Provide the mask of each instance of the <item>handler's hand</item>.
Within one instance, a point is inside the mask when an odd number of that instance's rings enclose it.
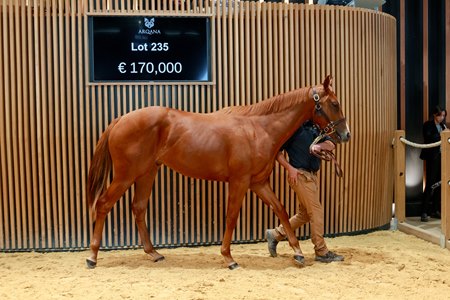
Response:
[[[322,147],[319,145],[318,144],[311,146],[310,150],[312,152],[310,153],[320,154],[321,150],[322,152]]]
[[[294,186],[297,185],[297,178],[299,174],[299,172],[296,168],[292,167],[290,167],[288,171],[288,180],[290,184]]]

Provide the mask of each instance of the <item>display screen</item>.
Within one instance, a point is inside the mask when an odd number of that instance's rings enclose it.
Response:
[[[210,81],[210,19],[206,17],[114,16],[90,16],[89,21],[90,45],[90,81],[95,82],[126,81]]]

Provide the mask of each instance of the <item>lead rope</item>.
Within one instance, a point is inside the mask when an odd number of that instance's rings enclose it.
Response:
[[[310,152],[311,153],[317,157],[323,160],[327,161],[331,161],[334,163],[335,167],[336,176],[341,177],[343,176],[343,172],[339,164],[336,159],[335,155],[332,151],[326,150],[322,150],[318,153],[312,151],[312,146],[316,145],[325,135],[321,134],[312,142],[312,143],[309,148]]]

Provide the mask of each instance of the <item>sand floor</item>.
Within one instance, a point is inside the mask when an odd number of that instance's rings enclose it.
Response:
[[[44,253],[0,253],[0,299],[230,299],[429,299],[450,299],[450,251],[412,236],[396,231],[379,231],[365,235],[340,237],[327,239],[328,248],[346,256],[344,262],[327,264],[315,262],[313,248],[310,240],[300,241],[306,260],[306,266],[300,269],[292,260],[293,252],[286,242],[280,243],[278,249],[279,255],[276,259],[269,257],[266,243],[232,245],[232,254],[241,267],[232,271],[227,269],[220,254],[220,246],[167,249],[158,250],[167,258],[163,262],[153,263],[142,250],[100,251],[97,269],[90,270],[85,267],[86,252]]]

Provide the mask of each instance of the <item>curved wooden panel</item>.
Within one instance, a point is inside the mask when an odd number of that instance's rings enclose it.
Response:
[[[90,236],[90,218],[85,200],[86,178],[90,159],[99,136],[113,118],[140,107],[159,105],[197,112],[210,112],[229,105],[247,105],[296,88],[320,83],[327,74],[335,75],[334,85],[347,117],[353,134],[351,142],[337,147],[337,157],[345,172],[342,179],[335,178],[333,165],[324,163],[321,173],[321,198],[325,208],[327,235],[352,233],[380,227],[390,222],[393,191],[393,157],[391,143],[396,125],[396,19],[383,13],[342,7],[230,1],[223,8],[220,3],[194,0],[185,2],[156,0],[77,0],[3,0],[0,6],[0,145],[0,249],[4,251],[35,249],[79,249],[88,247]],[[87,18],[88,14],[180,15],[211,16],[212,30],[211,36],[213,84],[91,84],[87,82],[88,67]],[[156,246],[198,245],[220,243],[223,234],[226,208],[227,185],[219,182],[208,182],[184,177],[163,167],[157,177],[149,205],[147,220],[150,235]],[[140,244],[130,205],[133,193],[131,188],[114,207],[105,224],[103,247],[133,247]],[[234,237],[239,242],[263,240],[265,229],[279,224],[277,218],[253,193],[248,192],[241,211]],[[277,164],[271,177],[272,186],[290,215],[296,212],[297,201],[285,180],[285,171]],[[310,227],[306,226],[297,232],[300,237],[308,237]]]

